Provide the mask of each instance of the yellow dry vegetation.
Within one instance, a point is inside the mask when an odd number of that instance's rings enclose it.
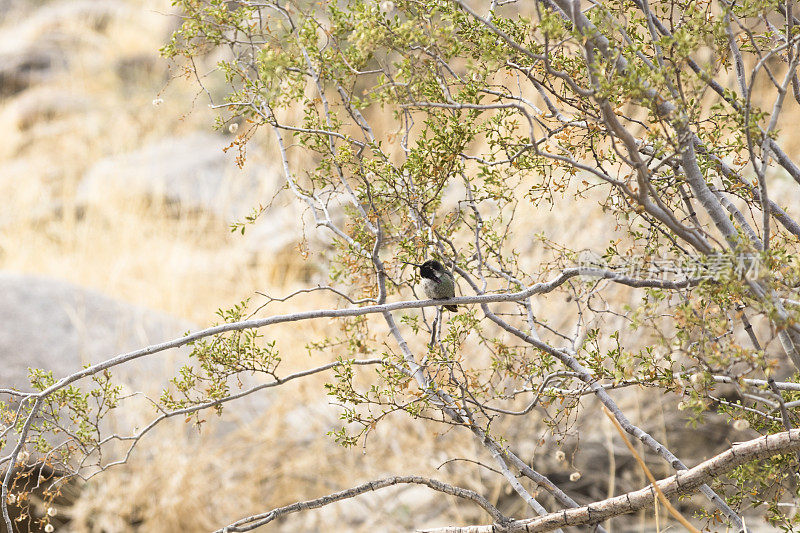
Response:
[[[186,210],[159,199],[133,196],[122,189],[100,203],[82,204],[78,197],[80,181],[95,164],[110,156],[124,154],[165,137],[212,131],[214,116],[195,81],[170,70],[157,53],[176,23],[167,1],[131,0],[124,2],[61,2],[21,4],[0,19],[0,53],[24,54],[41,46],[54,46],[63,64],[55,64],[52,73],[21,91],[0,96],[0,197],[7,199],[0,211],[0,270],[47,276],[96,290],[113,297],[208,325],[217,320],[215,312],[262,291],[280,295],[304,286],[316,258],[304,259],[297,247],[267,254],[247,248],[222,217],[199,210]],[[75,531],[203,531],[215,529],[249,514],[340,490],[367,480],[405,472],[446,478],[437,468],[451,455],[474,457],[480,448],[469,439],[452,438],[441,426],[413,423],[399,415],[370,434],[367,453],[339,448],[325,433],[339,427],[338,411],[324,395],[322,375],[290,384],[278,391],[266,391],[269,409],[230,410],[236,424],[217,429],[213,413],[201,433],[175,419],[142,439],[130,461],[90,480],[68,513]],[[410,527],[489,519],[472,508],[457,507],[453,498],[435,496],[426,488],[389,489],[320,511],[298,515],[276,529],[288,531],[407,531]],[[304,344],[336,329],[320,321],[269,330],[282,352],[284,373],[330,362],[331,354],[307,353]],[[270,312],[334,305],[332,298],[314,295],[270,307]],[[462,485],[477,489],[494,486],[500,496],[504,482],[477,469],[471,479],[460,479]],[[134,415],[143,423],[154,416],[150,408]],[[388,521],[384,509],[392,509],[392,521]]]
[[[59,2],[20,4],[0,21],[0,54],[54,46],[64,63],[55,65],[51,75],[14,94],[0,95],[0,234],[0,269],[57,278],[207,326],[215,320],[214,312],[262,291],[283,295],[308,284],[317,267],[314,254],[305,259],[296,246],[267,253],[247,247],[223,217],[200,210],[187,210],[157,199],[132,196],[122,189],[102,202],[85,205],[77,200],[80,181],[97,162],[162,139],[211,129],[215,116],[195,81],[169,69],[157,52],[177,22],[164,0],[128,0],[124,2]],[[399,474],[416,474],[448,480],[491,496],[491,502],[515,500],[503,478],[481,468],[461,469],[456,479],[442,463],[453,456],[487,461],[486,452],[467,434],[396,414],[370,434],[364,450],[344,450],[323,434],[338,427],[338,411],[323,394],[323,375],[265,392],[265,402],[249,409],[231,409],[234,425],[218,425],[213,414],[201,434],[176,419],[143,439],[129,462],[92,479],[70,510],[74,531],[205,531],[221,527],[241,517],[341,490],[370,479]],[[277,531],[407,531],[415,527],[490,522],[488,515],[423,488],[388,489],[318,511],[296,515],[274,526]],[[531,228],[531,235],[519,236],[525,264],[535,264],[544,256],[530,236],[539,231],[580,248],[614,237],[612,225],[597,223],[600,206],[575,212],[566,227],[555,209],[531,210],[521,225]],[[304,344],[337,331],[332,324],[319,321],[268,330],[268,338],[277,340],[286,373],[329,362],[336,354],[305,351]],[[270,306],[269,313],[335,305],[329,296],[314,294]],[[519,455],[532,460],[545,429],[526,420],[530,446]],[[271,156],[261,132],[251,142],[264,151],[246,164],[259,165]],[[636,413],[641,419],[660,420],[662,405],[642,405]],[[506,514],[519,517],[530,512],[518,498]],[[800,118],[797,105],[783,112],[785,125]],[[792,137],[781,143],[790,154],[800,148],[800,140]],[[664,427],[654,435],[669,444]],[[139,413],[143,424],[154,412]],[[634,487],[645,480],[628,480]]]

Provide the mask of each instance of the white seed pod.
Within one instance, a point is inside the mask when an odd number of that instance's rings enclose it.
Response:
[[[744,419],[737,419],[739,420],[735,420],[733,424],[733,428],[737,431],[742,431],[747,429],[751,426],[750,425],[748,421]]]
[[[559,462],[564,462],[566,458],[566,454],[562,450],[558,450],[555,454],[556,460]]]
[[[581,473],[577,471],[571,473],[569,479],[571,480],[570,481],[574,482],[578,481],[581,477]]]

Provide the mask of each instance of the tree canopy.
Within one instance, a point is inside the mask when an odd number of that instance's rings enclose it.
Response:
[[[479,504],[487,513],[486,523],[516,531],[543,531],[571,525],[593,524],[652,505],[656,496],[648,488],[618,500],[570,496],[569,483],[552,481],[517,451],[522,441],[538,443],[541,435],[525,431],[532,418],[547,425],[549,443],[596,432],[604,411],[650,456],[693,481],[663,481],[666,496],[700,491],[708,500],[705,517],[745,529],[741,514],[750,504],[767,503],[766,518],[789,531],[797,521],[780,504],[797,503],[800,324],[797,204],[787,206],[800,184],[792,125],[800,98],[800,33],[792,1],[659,1],[495,0],[483,3],[454,0],[345,0],[340,2],[175,0],[183,23],[161,52],[198,82],[220,114],[218,127],[243,124],[233,147],[243,157],[256,132],[267,129],[281,162],[287,190],[313,218],[297,251],[325,268],[328,283],[304,289],[333,293],[340,306],[253,317],[247,303],[222,312],[220,325],[110,360],[59,380],[44,372],[34,374],[34,393],[3,391],[15,400],[4,405],[3,465],[14,464],[31,445],[70,473],[81,456],[105,444],[97,420],[120,403],[111,375],[114,365],[190,342],[194,360],[164,391],[158,403],[163,412],[190,417],[300,376],[282,374],[280,362],[292,352],[270,340],[268,325],[318,319],[336,319],[341,333],[308,345],[330,355],[328,393],[342,409],[342,427],[331,437],[344,446],[364,445],[369,432],[394,412],[451,426],[480,441],[509,485],[528,506],[529,516],[506,516],[486,496],[428,479],[397,477],[377,484],[419,483]],[[731,447],[727,441],[708,443],[716,457],[688,472],[677,441],[668,446],[634,419],[624,394],[635,387],[671,411],[671,423],[691,423],[699,440],[710,420],[728,421],[734,429],[771,437]],[[437,258],[456,278],[458,312],[443,311],[419,290],[418,263]],[[52,449],[41,434],[68,425],[80,446]],[[299,509],[279,509],[233,523],[228,531],[247,530]],[[265,383],[247,390],[237,388],[240,374],[257,374]],[[216,78],[199,72],[196,62],[210,58],[217,64]],[[4,503],[14,491],[10,468],[2,489]],[[95,381],[85,392],[72,384],[85,376]],[[358,496],[371,485],[331,499]],[[248,220],[233,229],[246,233]]]

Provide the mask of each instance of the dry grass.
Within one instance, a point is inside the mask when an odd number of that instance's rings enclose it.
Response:
[[[55,30],[69,57],[69,68],[39,86],[0,102],[0,114],[8,126],[0,134],[0,194],[13,200],[2,213],[0,236],[0,269],[30,273],[61,279],[205,325],[217,320],[213,313],[263,289],[277,295],[297,288],[308,267],[292,248],[276,256],[255,253],[228,231],[228,222],[201,212],[176,212],[174,207],[154,200],[114,195],[101,205],[77,206],[75,196],[79,181],[96,162],[110,155],[124,153],[163,136],[207,129],[214,119],[192,82],[173,78],[165,90],[164,64],[155,56],[172,22],[155,11],[167,11],[166,2],[131,2],[117,6],[126,16],[97,20],[78,15],[53,22],[46,7],[21,22],[8,20],[0,32],[4,46],[34,41]],[[69,513],[76,531],[201,531],[216,528],[250,513],[339,490],[364,480],[405,471],[442,477],[435,469],[446,457],[439,449],[467,446],[462,455],[474,455],[474,445],[403,419],[382,426],[369,437],[369,454],[341,448],[323,434],[338,427],[338,412],[322,395],[323,376],[292,385],[228,410],[224,424],[212,420],[200,435],[177,419],[143,439],[130,462],[93,479]],[[455,520],[487,520],[470,510],[466,516],[448,499],[433,499],[426,489],[390,489],[352,503],[300,517],[279,527],[287,531],[314,530],[325,524],[330,530],[405,531],[421,517],[436,525]],[[292,350],[329,330],[325,323],[311,323],[299,328],[276,328],[267,332],[285,350],[286,372],[330,361],[331,355]],[[396,525],[379,524],[385,508],[396,510]],[[126,79],[119,66],[137,62],[145,66]],[[145,408],[135,416],[142,424],[153,414]],[[308,297],[298,305],[319,305],[319,301]],[[164,101],[156,107],[151,102],[157,97]],[[289,306],[275,305],[273,313]],[[476,477],[474,489],[484,483]]]
[[[122,15],[85,16],[80,8],[104,3],[62,3],[56,18],[49,3],[23,20],[6,20],[0,28],[0,51],[50,38],[68,55],[68,68],[36,87],[0,102],[0,197],[9,199],[0,215],[0,269],[38,274],[64,280],[205,325],[215,320],[214,312],[262,290],[281,295],[300,286],[307,264],[293,248],[278,255],[252,253],[227,227],[227,222],[203,212],[178,212],[162,202],[118,196],[100,205],[78,206],[75,199],[78,183],[93,164],[110,155],[128,152],[155,139],[209,128],[213,118],[191,80],[171,79],[155,51],[165,40],[172,24],[167,1],[132,0],[105,7]],[[412,473],[441,478],[490,494],[516,517],[529,513],[498,476],[479,468],[438,467],[451,456],[490,461],[478,444],[457,429],[441,434],[443,427],[396,416],[370,434],[366,451],[343,449],[321,435],[338,427],[337,410],[322,394],[322,376],[260,396],[258,400],[230,410],[231,424],[213,422],[199,435],[177,420],[144,439],[130,462],[92,480],[71,512],[75,531],[201,531],[216,528],[241,517],[295,501],[312,498],[388,474]],[[276,526],[280,531],[406,531],[413,527],[488,521],[488,516],[422,489],[391,489],[319,511],[304,514]],[[557,206],[530,214],[522,225],[582,247],[608,238],[608,228],[596,225],[597,210],[582,210],[565,225]],[[267,334],[283,347],[286,371],[322,364],[338,354],[308,354],[298,347],[331,331],[328,324],[316,322],[297,327],[271,329]],[[495,429],[526,437],[520,446],[522,457],[554,462],[535,442],[545,429],[536,424],[520,429],[511,421]],[[518,236],[525,244],[525,261],[535,264],[545,255],[526,234]],[[307,297],[292,305],[329,305],[331,301]],[[567,310],[568,303],[543,300],[550,310]],[[618,490],[639,481],[616,479]],[[552,465],[568,476],[571,465]],[[657,420],[649,408],[640,418]],[[290,306],[274,305],[272,313]],[[786,115],[798,117],[796,106]]]
[[[177,213],[167,204],[120,195],[100,205],[76,206],[75,193],[81,178],[98,161],[110,155],[128,152],[156,139],[211,128],[213,117],[191,82],[174,78],[167,86],[166,65],[157,55],[157,49],[166,40],[173,19],[162,14],[168,10],[167,2],[130,2],[113,7],[126,15],[112,17],[98,30],[95,22],[77,14],[57,23],[50,21],[47,7],[20,25],[10,21],[0,32],[7,42],[21,37],[34,42],[56,28],[62,42],[78,43],[63,49],[69,56],[69,68],[41,86],[6,99],[0,109],[9,126],[1,131],[0,194],[14,200],[4,207],[0,240],[0,268],[55,277],[206,324],[216,308],[228,305],[258,289],[267,289],[276,277],[276,268],[243,251],[242,242],[228,232],[228,222],[200,212]],[[120,65],[133,58],[150,67],[130,80],[121,75]],[[157,96],[164,100],[158,107],[151,104]]]

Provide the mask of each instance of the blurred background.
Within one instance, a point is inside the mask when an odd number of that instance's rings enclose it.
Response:
[[[220,320],[215,312],[248,298],[260,305],[259,291],[278,296],[327,280],[320,261],[296,245],[313,226],[282,188],[283,176],[266,132],[260,132],[248,143],[245,161],[234,142],[245,127],[214,129],[216,115],[194,77],[169,66],[157,53],[180,23],[167,0],[0,0],[0,321],[0,384],[26,388],[28,366],[52,369],[56,378],[121,352],[176,337]],[[486,469],[445,462],[454,457],[488,461],[485,451],[469,436],[439,425],[393,416],[370,433],[365,448],[343,449],[324,434],[340,427],[339,411],[323,393],[324,375],[263,392],[229,407],[222,420],[210,413],[201,433],[182,420],[170,420],[142,439],[127,464],[114,467],[68,495],[58,508],[62,531],[209,531],[248,515],[333,492],[388,475],[415,474],[439,478],[483,493],[507,514],[519,517],[531,513],[502,477]],[[269,527],[278,531],[408,531],[417,528],[491,522],[487,514],[423,487],[403,487],[372,493],[323,509],[294,515]],[[555,454],[556,447],[542,446],[548,428],[532,418],[517,426],[513,420],[496,429],[516,438],[515,450],[558,484],[581,472],[571,484],[573,495],[600,498],[647,484],[605,419],[590,442],[563,444],[567,456]],[[683,456],[699,460],[712,453],[703,439],[724,445],[749,434],[732,434],[725,420],[709,424],[704,435],[687,438],[691,431],[664,418],[663,402],[644,401],[633,391],[625,404],[647,430],[667,444],[681,442]],[[339,330],[324,322],[308,322],[299,327],[272,328],[264,333],[282,349],[284,373],[330,362],[337,354],[305,350],[306,343]],[[157,396],[177,367],[186,360],[186,350],[139,361],[115,375],[131,389]],[[603,242],[614,229],[590,224],[601,208],[582,209],[557,237],[574,244]],[[121,432],[145,425],[157,413],[145,400],[123,418],[113,420]],[[327,295],[311,294],[287,304],[271,304],[269,312],[336,305]],[[651,510],[613,526],[612,531],[655,530]],[[272,207],[242,235],[230,229],[262,204]],[[529,225],[536,230],[555,231],[553,211],[543,211]],[[216,81],[212,75],[202,82],[213,92]],[[653,474],[670,474],[663,464]],[[538,260],[531,250],[525,260]],[[783,146],[792,154],[791,139]]]
[[[265,140],[257,135],[248,145],[245,165],[238,167],[234,132],[213,129],[216,116],[195,79],[172,69],[157,53],[180,23],[167,0],[0,0],[0,219],[0,383],[28,389],[28,367],[52,368],[56,379],[118,353],[176,337],[219,321],[216,311],[251,297],[260,304],[256,290],[279,296],[326,279],[314,257],[305,258],[296,245],[303,235],[303,215],[281,191],[283,177]],[[411,424],[403,417],[371,433],[368,454],[339,447],[324,433],[339,428],[338,409],[327,401],[320,375],[260,394],[227,409],[222,422],[211,413],[201,433],[182,420],[170,420],[140,441],[128,464],[114,467],[68,495],[57,507],[62,531],[210,531],[253,513],[336,491],[389,474],[414,473],[436,476],[436,469],[458,449],[467,457],[479,448],[469,439],[453,439],[440,427]],[[423,488],[389,489],[317,511],[295,515],[271,529],[290,531],[399,531],[489,517]],[[295,346],[284,353],[284,373],[329,362],[333,357],[305,351],[304,344],[332,329],[327,323],[315,322],[268,332],[280,347]],[[114,374],[131,389],[157,396],[188,352],[163,353]],[[111,422],[126,433],[154,418],[156,411],[143,401],[137,410]],[[274,208],[241,235],[229,226],[270,202]],[[469,484],[505,490],[501,477],[487,482],[478,471]],[[292,305],[332,305],[333,300],[313,295]],[[270,313],[290,308],[273,304]]]

